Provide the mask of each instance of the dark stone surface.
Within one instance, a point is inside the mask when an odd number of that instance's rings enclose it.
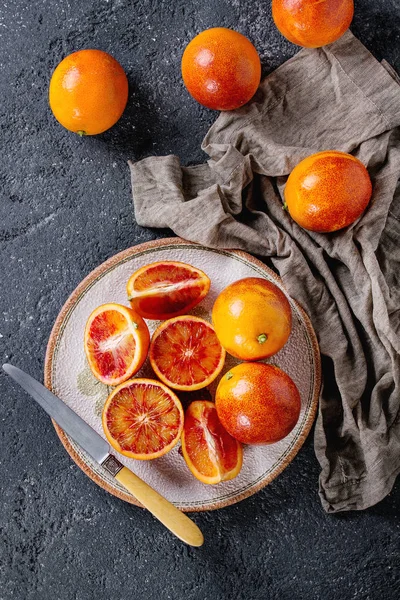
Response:
[[[11,360],[41,380],[47,339],[60,307],[81,279],[106,258],[134,244],[170,233],[140,229],[133,219],[127,159],[138,159],[149,154],[177,153],[186,164],[205,160],[199,144],[217,114],[200,107],[186,92],[180,78],[180,58],[185,45],[199,30],[218,25],[234,28],[249,36],[260,52],[265,74],[271,71],[298,50],[281,37],[271,21],[270,1],[110,0],[11,0],[0,3],[1,155],[0,247],[1,251],[0,336],[1,360]],[[146,512],[121,502],[94,485],[72,462],[60,444],[47,416],[1,374],[1,438],[0,477],[1,491],[0,600],[70,600],[147,598],[199,600],[391,599],[400,598],[400,481],[386,500],[363,513],[328,516],[322,511],[317,494],[318,467],[310,437],[292,464],[267,489],[231,508],[192,516],[205,533],[206,544],[194,551],[177,541]],[[96,138],[81,139],[65,130],[53,119],[47,104],[48,83],[53,68],[71,51],[92,46],[112,53],[126,69],[131,87],[128,107],[120,122],[110,131]],[[400,72],[400,0],[358,0],[352,30],[379,59],[386,58]]]

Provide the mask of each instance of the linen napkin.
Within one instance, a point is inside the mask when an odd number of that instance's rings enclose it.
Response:
[[[339,41],[320,49],[304,49],[263,80],[254,99],[242,109],[221,114],[205,137],[202,147],[210,158],[207,164],[182,168],[176,156],[152,157],[130,164],[136,221],[142,226],[168,227],[183,238],[212,247],[239,248],[264,258],[280,275],[290,295],[302,305],[310,316],[319,340],[324,378],[315,432],[314,447],[321,469],[319,490],[323,507],[329,512],[366,508],[376,503],[389,493],[400,470],[400,355],[400,86],[396,74],[387,63],[379,63],[351,33],[347,32]],[[332,234],[313,233],[300,228],[282,208],[282,193],[288,175],[298,162],[316,151],[334,149],[352,153],[366,165],[373,182],[373,197],[364,215],[352,226]]]

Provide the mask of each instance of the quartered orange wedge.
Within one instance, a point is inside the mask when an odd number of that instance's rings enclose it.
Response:
[[[221,371],[224,364],[226,354],[219,341],[212,326],[203,319],[189,315],[185,315],[170,319],[161,324],[154,332],[150,345],[149,357],[151,365],[159,379],[173,389],[185,391],[194,391],[205,387],[213,381]]]
[[[98,306],[91,314],[86,325],[84,337],[84,348],[89,365],[95,377],[102,382],[111,386],[117,385],[133,376],[142,366],[146,358],[150,341],[150,337],[148,328],[142,317],[129,308],[113,303]]]
[[[230,435],[223,427],[219,420],[214,403],[209,401],[193,401],[185,413],[185,420],[181,440],[183,456],[192,474],[200,481],[207,484],[215,484],[232,479],[237,476],[242,467],[243,453],[241,444]]]
[[[149,460],[162,456],[171,450],[177,443],[181,435],[184,419],[184,415],[181,403],[177,396],[164,384],[152,379],[137,378],[123,383],[116,388],[108,398],[103,409],[102,418],[103,429],[109,442],[115,450],[128,457],[143,460]]]
[[[210,280],[204,272],[188,264],[176,261],[163,261],[153,263],[145,266],[136,271],[130,278],[127,284],[128,298],[133,309],[143,317],[148,319],[163,320],[187,313],[191,309],[199,303],[208,293],[210,286]]]

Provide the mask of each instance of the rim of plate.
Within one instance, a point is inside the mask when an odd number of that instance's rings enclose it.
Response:
[[[100,278],[104,276],[118,265],[135,255],[144,253],[162,247],[187,245],[219,254],[233,255],[239,257],[256,266],[276,281],[286,291],[281,279],[276,273],[259,260],[244,251],[235,249],[212,248],[188,241],[178,237],[171,237],[154,240],[133,246],[112,256],[97,267],[84,278],[70,295],[60,311],[51,331],[46,350],[44,369],[44,381],[47,388],[54,392],[52,379],[53,371],[53,360],[59,337],[69,316],[73,311],[83,293]],[[239,502],[261,490],[280,474],[290,463],[298,453],[309,433],[315,418],[318,405],[321,386],[321,363],[319,347],[316,336],[309,317],[299,303],[290,297],[300,314],[310,340],[315,368],[313,396],[300,433],[290,450],[279,465],[253,485],[233,496],[212,502],[194,506],[190,505],[177,506],[184,512],[199,512],[219,509]],[[99,476],[76,450],[67,435],[52,418],[53,425],[62,444],[72,459],[83,472],[98,485],[113,495],[129,503],[144,508],[141,504],[131,495],[113,487],[106,481]]]

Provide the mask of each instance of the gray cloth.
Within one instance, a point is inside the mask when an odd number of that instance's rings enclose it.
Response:
[[[153,227],[170,227],[178,236],[213,247],[239,248],[269,260],[281,277],[288,291],[306,310],[310,316],[320,344],[324,379],[315,433],[315,451],[321,467],[320,495],[323,506],[329,512],[368,508],[389,493],[400,470],[400,199],[400,86],[390,65],[381,65],[351,33],[347,32],[339,41],[322,49],[303,49],[264,80],[252,102],[239,110],[221,114],[205,137],[202,147],[210,157],[208,164],[183,169],[176,156],[152,157],[130,165],[135,212],[138,224]],[[313,233],[300,228],[282,208],[282,192],[288,175],[298,162],[313,153],[327,148],[353,153],[367,166],[373,182],[373,200],[360,220],[346,229],[332,234]]]

